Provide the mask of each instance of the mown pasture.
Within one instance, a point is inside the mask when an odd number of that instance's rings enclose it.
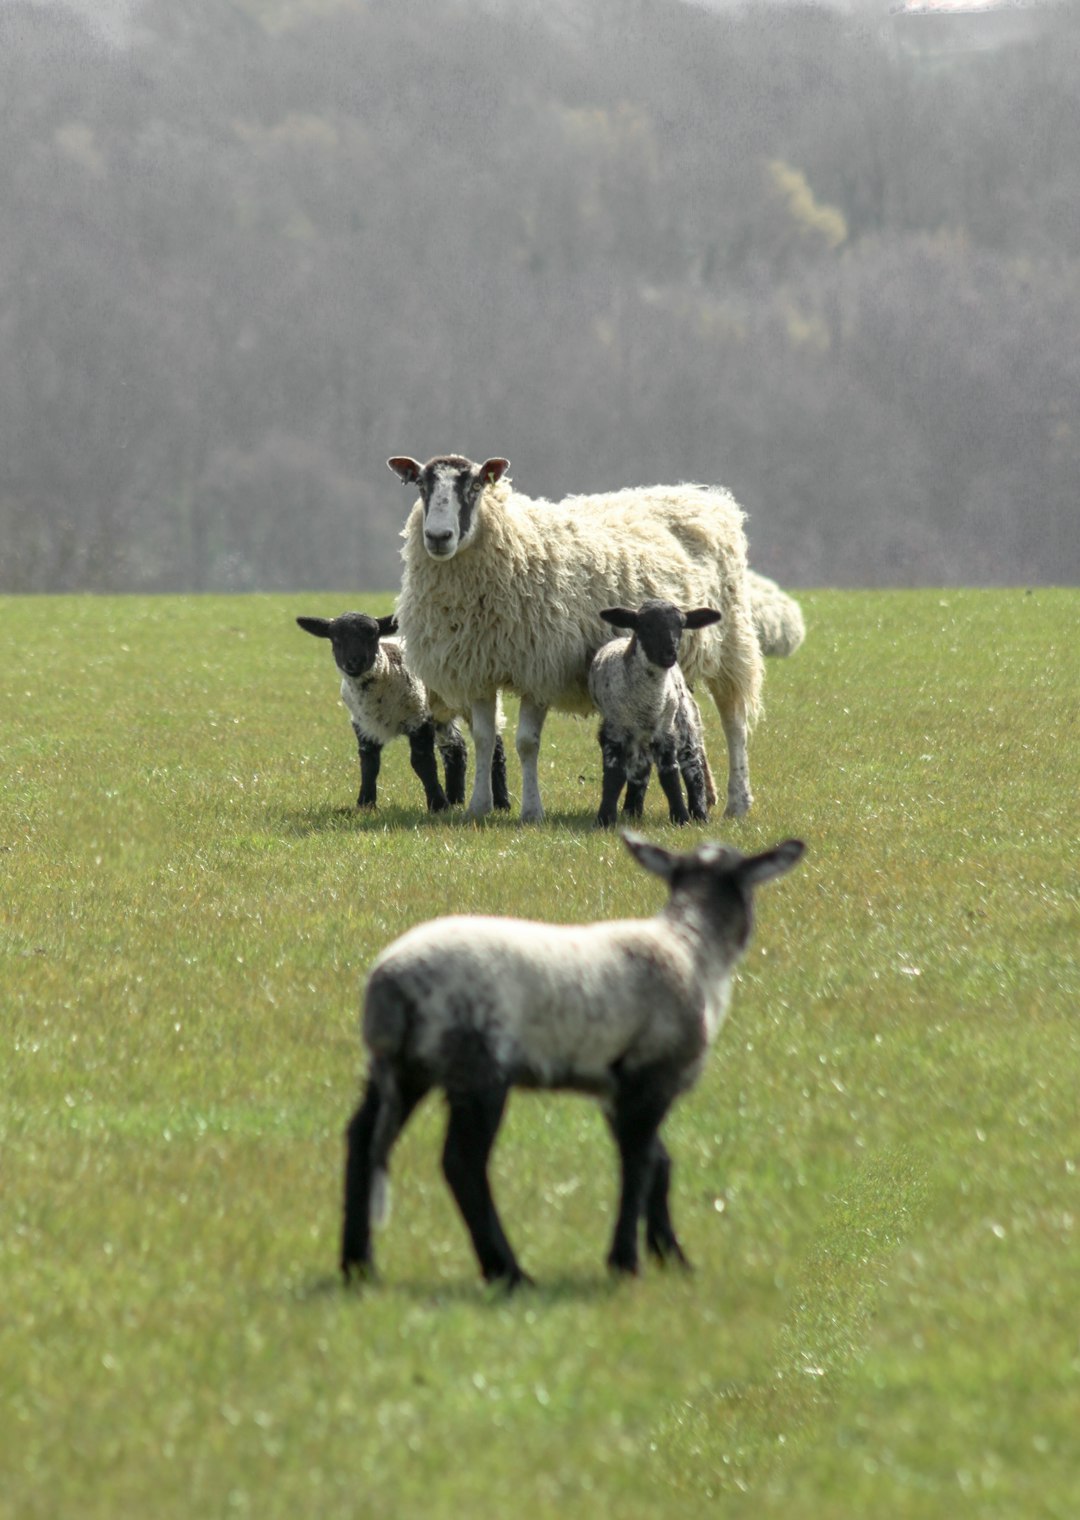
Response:
[[[798,833],[810,846],[801,869],[760,893],[758,929],[707,1077],[669,1118],[676,1225],[696,1267],[612,1284],[602,1267],[614,1202],[615,1160],[600,1116],[576,1097],[514,1096],[494,1158],[495,1188],[511,1239],[539,1286],[508,1298],[484,1288],[439,1172],[440,1110],[431,1100],[395,1152],[393,1217],[379,1240],[381,1282],[346,1293],[336,1278],[342,1133],[362,1075],[356,1012],[366,964],[407,925],[446,911],[496,911],[565,920],[651,913],[664,889],[632,864],[618,838],[593,831],[600,761],[592,724],[552,717],[541,755],[549,821],[428,819],[402,744],[385,754],[378,814],[358,815],[355,750],[328,652],[294,627],[293,614],[341,612],[356,596],[0,600],[0,1517],[220,1516],[596,1515],[1073,1516],[1080,1510],[1080,998],[1077,830],[1080,592],[1022,590],[806,593],[807,645],[767,671],[765,717],[750,747],[756,803],[748,821],[672,830],[653,784],[644,831],[670,845],[706,832],[752,849]],[[722,775],[720,723],[706,707],[710,752]]]

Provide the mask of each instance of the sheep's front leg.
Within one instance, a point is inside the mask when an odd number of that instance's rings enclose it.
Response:
[[[516,747],[522,771],[522,793],[521,822],[543,822],[544,814],[538,780],[538,760],[542,730],[547,714],[547,707],[523,696],[521,700],[516,739]]]
[[[496,725],[496,702],[494,698],[473,701],[471,712],[471,726],[475,750],[475,768],[473,792],[468,809],[469,816],[476,818],[484,817],[492,811],[493,803],[492,780],[492,766],[497,736]]]
[[[429,719],[408,735],[410,747],[410,760],[412,768],[423,784],[428,810],[434,812],[445,811],[449,806],[447,797],[439,781],[435,753],[435,731],[433,722]]]
[[[492,1087],[480,1092],[448,1095],[450,1114],[443,1154],[444,1174],[470,1234],[484,1278],[488,1281],[503,1280],[509,1288],[531,1280],[520,1267],[502,1228],[491,1192],[487,1171],[488,1158],[502,1117],[507,1095],[506,1087]]]
[[[657,1157],[658,1130],[669,1105],[668,1099],[661,1096],[643,1074],[634,1082],[623,1081],[608,1114],[609,1123],[619,1150],[621,1166],[621,1190],[618,1214],[608,1261],[610,1269],[631,1274],[638,1273],[638,1222],[651,1200]]]
[[[599,827],[613,827],[616,822],[619,799],[627,779],[626,760],[626,746],[612,735],[607,724],[603,723],[600,728],[599,739],[602,761],[602,795],[596,822]]]
[[[374,808],[377,803],[377,779],[380,771],[382,746],[379,742],[369,738],[354,726],[358,746],[361,777],[360,790],[357,801],[357,806]]]
[[[645,1196],[646,1245],[649,1253],[662,1262],[673,1260],[689,1270],[690,1264],[676,1236],[670,1216],[669,1201],[671,1166],[670,1154],[658,1134],[654,1140],[650,1174]]]
[[[747,741],[747,728],[745,714],[740,704],[719,709],[727,746],[729,766],[728,773],[727,803],[724,817],[740,817],[748,812],[753,801],[750,786]]]

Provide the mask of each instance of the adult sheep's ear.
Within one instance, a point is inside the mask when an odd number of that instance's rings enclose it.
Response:
[[[391,614],[377,618],[379,637],[380,639],[390,635],[398,631],[398,626],[396,615]]]
[[[481,480],[485,486],[496,484],[509,469],[509,459],[496,457],[487,459],[480,467],[479,474]]]
[[[685,616],[685,629],[699,629],[716,623],[722,620],[723,615],[721,611],[707,607],[686,611]]]
[[[622,838],[637,861],[642,867],[669,882],[679,857],[661,847],[651,843],[642,836],[630,831],[622,831]]]
[[[295,620],[302,629],[312,635],[324,638],[330,638],[330,625],[329,620],[322,618],[299,616]]]
[[[422,470],[421,463],[407,456],[394,456],[387,460],[388,467],[400,478],[403,483],[410,485],[418,483]]]
[[[603,608],[599,613],[599,617],[610,625],[615,627],[635,630],[638,625],[638,615],[635,610],[622,607]]]

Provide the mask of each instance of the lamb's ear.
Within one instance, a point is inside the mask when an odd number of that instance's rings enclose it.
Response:
[[[623,840],[639,864],[645,869],[669,882],[679,857],[660,846],[651,843],[642,836],[630,831],[622,831]]]
[[[624,628],[634,630],[638,627],[638,615],[636,610],[620,607],[603,608],[599,613],[599,617],[613,627]]]
[[[496,484],[509,469],[510,463],[508,459],[496,457],[487,459],[480,467],[479,476],[485,486]]]
[[[380,639],[395,633],[398,631],[398,625],[395,613],[390,615],[382,616],[377,619],[379,635]]]
[[[298,616],[295,621],[302,629],[315,636],[326,638],[330,638],[330,624],[329,620],[321,618]]]
[[[769,850],[742,860],[736,870],[741,879],[752,887],[789,872],[805,854],[806,847],[803,841],[792,837]]]
[[[419,480],[423,467],[418,461],[406,456],[394,456],[387,460],[388,467],[397,474],[402,482],[409,485],[416,484]]]
[[[722,620],[723,615],[721,611],[707,607],[703,607],[687,611],[685,615],[685,629],[699,629],[716,623]]]

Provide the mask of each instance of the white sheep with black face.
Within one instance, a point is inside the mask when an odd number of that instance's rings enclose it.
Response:
[[[470,1233],[483,1276],[512,1286],[528,1280],[503,1231],[491,1193],[486,1164],[512,1087],[576,1090],[599,1100],[617,1145],[621,1164],[621,1193],[608,1264],[620,1273],[638,1271],[638,1225],[643,1219],[646,1247],[657,1259],[686,1262],[669,1212],[670,1159],[659,1131],[673,1100],[696,1084],[727,1013],[734,969],[751,936],[754,887],[793,868],[805,849],[797,839],[751,857],[712,841],[679,855],[627,833],[624,840],[639,863],[668,882],[668,904],[652,918],[563,926],[508,918],[457,916],[420,924],[386,948],[370,968],[361,1022],[370,1064],[365,1094],[348,1127],[341,1265],[346,1279],[373,1271],[372,1226],[385,1219],[391,1149],[413,1110],[431,1089],[444,1090],[450,1112],[443,1154],[444,1174]]]
[[[506,458],[493,458],[477,465],[461,455],[442,455],[423,464],[402,455],[388,460],[391,468],[420,494],[404,531],[404,575],[396,612],[415,672],[457,710],[471,711],[478,764],[469,811],[478,818],[491,811],[492,795],[486,769],[495,731],[495,703],[499,690],[512,690],[521,696],[517,748],[522,767],[522,820],[543,818],[537,763],[542,727],[550,707],[586,715],[592,710],[586,679],[593,656],[610,635],[598,612],[606,605],[637,606],[651,597],[721,610],[721,622],[686,638],[681,658],[688,682],[702,682],[717,704],[728,745],[727,813],[742,816],[752,804],[746,746],[748,727],[759,711],[763,661],[749,603],[743,513],[728,492],[694,485],[655,486],[549,502],[533,500],[511,489]]]
[[[423,785],[429,811],[442,811],[465,798],[467,746],[455,719],[448,712],[436,717],[424,685],[408,668],[403,643],[390,637],[398,628],[393,615],[375,618],[361,612],[347,612],[332,619],[302,616],[295,620],[308,634],[328,640],[341,677],[340,696],[350,715],[358,746],[361,775],[358,807],[376,807],[382,748],[401,735],[409,740],[411,766]],[[498,735],[492,758],[495,806],[508,808],[504,749]],[[440,784],[434,750],[438,749],[443,759],[446,788]]]
[[[624,817],[641,817],[651,767],[654,763],[668,803],[671,822],[705,821],[716,795],[705,751],[701,715],[677,661],[683,632],[716,624],[723,614],[709,607],[683,611],[669,601],[648,600],[639,608],[606,608],[599,614],[606,624],[631,632],[602,646],[594,658],[588,676],[588,689],[602,720],[599,731],[603,773],[601,801],[597,824],[608,827],[615,823],[620,795],[626,786]]]

